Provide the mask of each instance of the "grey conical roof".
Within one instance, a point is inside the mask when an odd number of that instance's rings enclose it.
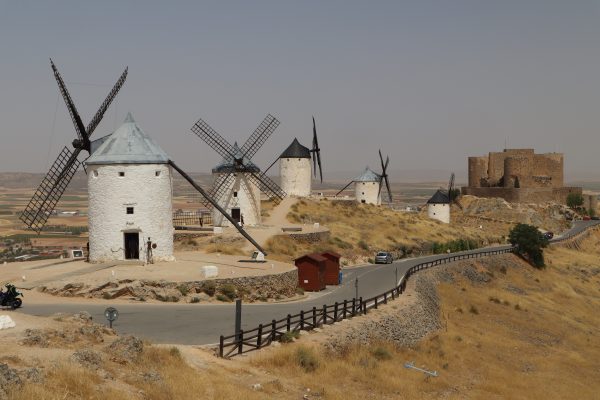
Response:
[[[169,157],[137,124],[129,112],[124,122],[118,129],[105,139],[101,145],[93,152],[86,162],[86,164],[159,164],[168,163]]]
[[[311,158],[310,150],[298,142],[297,138],[294,138],[293,142],[289,145],[287,149],[281,154],[279,158]]]
[[[374,172],[367,166],[361,175],[354,179],[355,182],[379,182],[381,178],[382,177],[378,174]]]
[[[450,203],[449,198],[447,194],[441,190],[437,190],[432,197],[428,200],[427,204],[448,204]]]

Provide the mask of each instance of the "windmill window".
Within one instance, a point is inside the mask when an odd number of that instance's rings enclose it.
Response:
[[[134,214],[134,207],[126,207],[126,214]]]
[[[363,195],[366,193],[362,192],[362,196]]]
[[[118,173],[119,178],[120,177],[124,177],[125,176],[125,172],[121,171]]]
[[[161,172],[162,171],[155,171],[155,176],[158,177],[160,176]]]
[[[233,197],[238,197],[238,192],[236,191],[233,192]]]
[[[93,177],[98,177],[98,172],[99,171],[95,170],[93,172]]]

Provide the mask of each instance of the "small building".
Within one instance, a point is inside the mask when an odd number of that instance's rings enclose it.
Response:
[[[429,199],[427,203],[428,207],[428,217],[448,224],[450,223],[450,201],[448,196],[449,195],[438,189],[435,194]]]
[[[380,205],[381,203],[380,188],[381,180],[381,176],[373,171],[367,166],[362,174],[355,179],[354,178],[355,192],[355,198],[358,203]]]
[[[312,181],[311,174],[311,157],[310,150],[306,147],[299,143],[296,137],[288,148],[280,155],[279,160],[281,183],[281,188],[288,196],[307,197],[311,195],[311,185]]]
[[[319,254],[315,253],[301,256],[295,260],[295,264],[298,270],[298,277],[299,281],[298,286],[307,291],[319,291],[325,289],[326,286],[325,281],[326,258]]]
[[[340,262],[341,255],[335,252],[331,251],[327,251],[320,254],[326,259],[325,266],[325,285],[339,285]]]
[[[146,250],[150,241],[153,261],[173,261],[172,188],[173,179],[168,156],[137,124],[129,113],[123,124],[113,133],[105,138],[99,139],[102,143],[87,160],[89,204],[89,261],[95,263],[123,260],[136,260],[147,261],[150,252]]]

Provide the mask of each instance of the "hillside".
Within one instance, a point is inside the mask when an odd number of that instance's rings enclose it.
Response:
[[[275,346],[228,361],[215,358],[211,352],[192,347],[153,346],[130,337],[119,338],[111,331],[91,323],[85,315],[42,318],[13,314],[19,325],[0,336],[0,399],[103,399],[181,399],[196,398],[219,399],[243,398],[248,399],[398,399],[465,399],[536,399],[595,398],[600,388],[600,348],[597,341],[600,323],[598,287],[600,280],[600,231],[596,230],[578,244],[579,250],[556,246],[546,251],[547,269],[537,271],[512,254],[448,264],[419,273],[410,282],[406,295],[364,316],[326,327],[320,332],[304,334],[294,343]],[[410,361],[419,367],[437,371],[439,376],[432,378],[403,366]]]

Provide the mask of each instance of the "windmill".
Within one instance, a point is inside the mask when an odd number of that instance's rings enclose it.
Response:
[[[450,223],[450,215],[451,211],[450,206],[453,202],[454,198],[454,186],[455,174],[451,173],[447,191],[440,189],[437,190],[431,198],[427,201],[428,217],[445,223]]]
[[[252,162],[252,158],[275,130],[280,122],[269,113],[245,142],[241,148],[235,142],[233,146],[201,119],[195,123],[191,130],[223,158],[222,162],[212,170],[216,180],[208,196],[229,213],[225,215],[219,210],[213,211],[213,219],[215,226],[220,225],[224,217],[231,216],[235,222],[254,226],[260,222],[260,192],[265,193],[270,200],[278,203],[287,195],[284,191]],[[215,205],[207,199],[204,204],[208,207],[209,203]]]
[[[74,125],[77,137],[72,143],[74,150],[70,150],[66,145],[62,150],[37,189],[30,201],[20,216],[21,220],[31,229],[39,234],[43,228],[52,212],[81,164],[78,158],[80,152],[85,151],[90,155],[98,144],[90,141],[90,137],[101,121],[106,111],[124,83],[128,72],[126,68],[88,125],[84,126],[81,118],[62,78],[54,63],[50,60],[51,66],[56,80]],[[100,138],[97,142],[103,141]]]
[[[313,135],[312,148],[310,151],[312,156],[313,162],[313,171],[315,179],[316,177],[316,169],[318,164],[320,178],[320,182],[323,183],[323,178],[321,161],[320,154],[320,148],[318,142],[315,119],[313,115]]]
[[[379,154],[382,171],[380,174],[374,172],[368,167],[366,167],[362,174],[351,181],[338,192],[336,196],[340,194],[353,183],[355,184],[355,193],[356,201],[360,203],[365,203],[378,205],[381,204],[381,192],[384,182],[385,182],[389,203],[391,205],[393,201],[392,195],[389,183],[387,169],[389,165],[389,156],[386,157],[385,163],[380,149]]]

